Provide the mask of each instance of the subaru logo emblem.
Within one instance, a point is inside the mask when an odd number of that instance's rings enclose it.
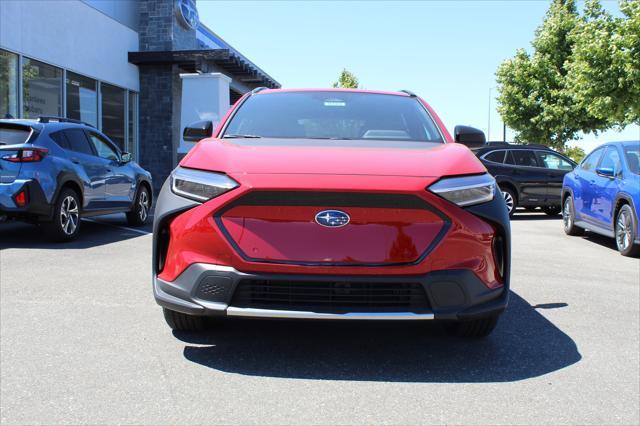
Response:
[[[324,210],[316,214],[315,218],[315,222],[322,226],[329,227],[341,227],[346,225],[350,222],[350,218],[348,214],[344,212],[336,210]]]
[[[199,15],[196,7],[195,0],[176,0],[176,7],[178,16],[182,25],[189,29],[197,29],[199,22]]]

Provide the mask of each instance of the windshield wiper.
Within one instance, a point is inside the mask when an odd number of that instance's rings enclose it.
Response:
[[[258,135],[246,134],[226,134],[222,137],[225,138],[260,138],[262,137]]]

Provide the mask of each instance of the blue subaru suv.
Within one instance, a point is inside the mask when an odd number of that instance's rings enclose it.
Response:
[[[91,126],[77,121],[61,118],[43,117],[36,120],[0,119],[0,220],[17,219],[40,224],[52,239],[58,241],[70,241],[77,237],[81,226],[80,218],[122,212],[126,213],[128,225],[141,227],[147,220],[152,202],[151,175],[131,159],[131,154],[122,151],[103,134]]]
[[[609,143],[599,147],[589,154],[574,171],[565,175],[562,189],[563,211],[563,224],[565,232],[569,235],[581,235],[585,229],[607,236],[615,238],[617,247],[621,254],[627,256],[640,256],[639,214],[640,200],[640,141],[625,142]]]

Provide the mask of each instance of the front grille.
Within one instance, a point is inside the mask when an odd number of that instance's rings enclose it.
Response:
[[[243,280],[238,285],[234,294],[231,305],[236,307],[249,308],[291,310],[320,312],[325,313],[373,312],[423,312],[431,309],[422,284],[416,283],[329,282],[303,281],[265,280]]]

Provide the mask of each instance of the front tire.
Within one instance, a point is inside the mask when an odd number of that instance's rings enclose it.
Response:
[[[462,321],[457,321],[447,325],[446,328],[447,333],[452,336],[466,338],[483,338],[489,336],[493,331],[498,323],[499,315],[494,315],[487,317],[478,319]]]
[[[514,214],[517,207],[517,197],[513,190],[507,187],[501,187],[500,189],[504,199],[507,206],[509,217],[513,217]]]
[[[574,205],[573,201],[572,196],[567,196],[564,202],[562,211],[563,227],[564,231],[567,235],[574,236],[579,236],[584,234],[584,229],[579,227],[575,225],[575,214]]]
[[[73,190],[69,188],[63,188],[55,202],[54,209],[53,220],[42,224],[45,232],[52,241],[59,242],[68,242],[76,239],[79,233],[81,223],[80,218],[80,202],[79,195]]]
[[[615,237],[618,250],[623,256],[636,257],[640,255],[640,245],[634,244],[634,242],[638,237],[638,231],[634,219],[633,211],[629,205],[625,204],[620,209],[616,217],[615,226]]]
[[[145,185],[141,185],[136,196],[132,210],[126,214],[128,225],[136,227],[143,226],[147,221],[151,204],[151,198],[148,190]]]
[[[190,315],[164,308],[163,309],[163,314],[166,322],[173,331],[184,331],[193,332],[202,331],[207,329],[207,318],[203,316]]]

